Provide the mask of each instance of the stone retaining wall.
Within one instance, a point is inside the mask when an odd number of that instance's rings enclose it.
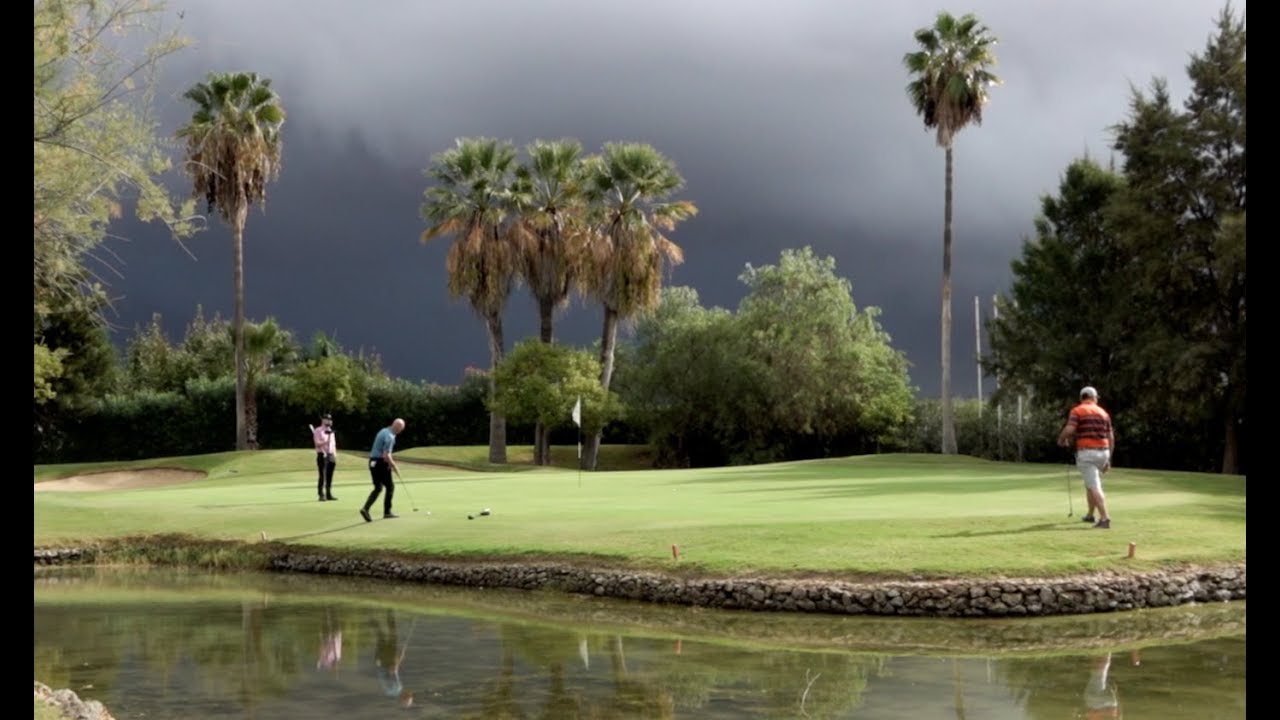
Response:
[[[273,571],[325,574],[483,588],[542,589],[606,597],[713,608],[841,614],[953,617],[991,617],[1083,614],[1244,599],[1246,594],[1246,568],[1244,563],[1222,567],[1143,573],[1100,573],[1069,578],[858,582],[827,580],[681,578],[655,573],[587,569],[565,565],[529,563],[459,563],[428,560],[388,560],[279,549],[266,552],[265,565]],[[36,565],[94,563],[98,557],[92,549],[35,549]]]

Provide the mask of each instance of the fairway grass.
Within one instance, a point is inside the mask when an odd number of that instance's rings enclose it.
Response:
[[[728,468],[581,472],[563,467],[537,468],[517,462],[529,448],[512,448],[507,466],[486,466],[486,448],[415,448],[396,453],[403,460],[394,502],[399,519],[381,520],[381,499],[369,524],[356,514],[372,487],[360,453],[341,453],[333,489],[337,502],[316,502],[314,454],[311,450],[275,450],[119,463],[35,467],[36,482],[96,471],[159,467],[205,470],[205,480],[148,489],[34,494],[34,540],[37,547],[60,546],[126,537],[179,533],[205,539],[257,542],[262,538],[311,548],[408,553],[432,558],[546,561],[729,576],[828,576],[845,578],[1046,577],[1098,571],[1132,571],[1245,561],[1245,477],[1114,468],[1105,478],[1114,529],[1097,531],[1079,520],[1086,508],[1078,474],[1067,464],[1017,464],[939,455],[882,455]],[[635,448],[610,455],[616,467],[640,467],[644,458]],[[556,448],[555,460],[576,462],[576,448]],[[1129,542],[1136,543],[1136,557],[1126,558]],[[467,520],[485,507],[493,514]],[[1074,517],[1068,517],[1068,485]]]

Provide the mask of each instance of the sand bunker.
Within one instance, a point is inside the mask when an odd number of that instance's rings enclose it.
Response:
[[[135,489],[155,487],[183,483],[206,478],[205,472],[173,469],[141,469],[139,470],[101,472],[35,483],[34,492],[74,492]]]

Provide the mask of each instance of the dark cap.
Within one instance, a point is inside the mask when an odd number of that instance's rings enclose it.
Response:
[[[320,415],[321,419],[325,419],[329,420],[333,419],[330,413],[327,412]]]

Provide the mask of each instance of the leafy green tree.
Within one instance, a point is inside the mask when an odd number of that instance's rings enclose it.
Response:
[[[892,439],[911,417],[913,408],[905,358],[894,348],[876,320],[879,308],[856,309],[848,280],[836,276],[833,258],[817,258],[811,248],[784,251],[777,266],[748,267],[741,277],[750,289],[735,315],[719,308],[703,309],[691,288],[664,290],[660,307],[639,317],[634,340],[633,360],[619,375],[619,390],[630,408],[630,420],[647,429],[661,464],[706,465],[788,459],[867,449]]]
[[[453,236],[446,260],[449,293],[456,298],[465,298],[486,323],[490,342],[491,368],[496,368],[504,354],[502,314],[519,272],[520,259],[507,224],[511,211],[510,190],[516,166],[516,152],[511,143],[485,138],[465,138],[456,140],[455,147],[434,156],[426,173],[433,183],[426,191],[422,214],[430,226],[422,234],[423,243],[441,236]],[[506,463],[506,420],[498,411],[490,411],[489,462]],[[491,375],[490,398],[497,393]]]
[[[1057,198],[1044,198],[1036,238],[1012,264],[1016,280],[992,327],[990,367],[1001,377],[1001,391],[1028,389],[1042,397],[1060,397],[1065,407],[1083,383],[1106,388],[1107,404],[1116,420],[1119,444],[1129,464],[1201,470],[1215,467],[1232,474],[1240,471],[1240,437],[1245,418],[1245,222],[1244,27],[1227,6],[1203,54],[1194,55],[1187,68],[1194,87],[1183,111],[1175,109],[1163,80],[1154,81],[1150,96],[1135,90],[1127,119],[1116,127],[1116,149],[1125,153],[1122,174],[1105,171],[1086,159],[1074,162],[1067,170]],[[1194,456],[1220,452],[1220,458],[1207,462]]]
[[[140,220],[165,223],[177,240],[196,231],[195,203],[178,204],[157,178],[170,168],[151,110],[155,73],[161,61],[184,46],[185,39],[160,27],[164,4],[145,0],[36,0],[34,7],[34,275],[35,344],[39,346],[53,315],[98,312],[110,305],[103,275],[120,274],[105,243],[111,223],[124,214],[126,204],[133,203],[133,212]],[[64,366],[50,362],[59,353],[46,345],[35,354],[45,360],[37,364],[37,385],[52,383]]]
[[[213,379],[234,375],[234,347],[232,330],[229,323],[216,314],[211,321],[204,318],[202,306],[197,306],[196,313],[187,327],[182,342],[172,345],[162,327],[162,317],[155,313],[147,326],[135,328],[134,335],[127,341],[124,355],[125,387],[131,390],[147,390],[161,392],[182,392],[188,382],[196,378]]]
[[[572,408],[580,397],[582,403],[580,415],[584,434],[596,433],[608,423],[623,416],[622,405],[616,393],[604,390],[599,381],[599,362],[588,352],[560,345],[528,340],[517,343],[494,372],[497,390],[493,403],[498,412],[515,421],[540,423],[549,430],[572,424]]]
[[[584,192],[596,231],[587,251],[586,267],[581,280],[584,291],[603,304],[604,316],[600,355],[601,385],[608,391],[612,377],[618,322],[656,306],[660,299],[663,272],[668,265],[683,262],[681,248],[662,234],[673,230],[678,223],[695,215],[698,209],[692,202],[684,200],[666,201],[669,197],[683,187],[684,181],[673,162],[649,145],[641,143],[606,143],[602,154],[588,159]],[[590,437],[585,455],[585,467],[595,469],[600,439],[598,433]]]
[[[126,342],[125,355],[126,386],[131,390],[147,390],[161,392],[181,391],[189,377],[188,366],[181,350],[171,345],[161,326],[162,319],[160,313],[153,313],[151,322],[145,327],[137,327],[132,337]]]
[[[553,343],[553,316],[555,309],[565,304],[579,272],[587,233],[581,189],[583,169],[581,145],[576,140],[545,141],[539,140],[526,147],[528,161],[516,168],[512,197],[516,215],[511,228],[520,261],[520,274],[538,305],[540,324],[540,337],[543,343]],[[549,432],[540,422],[535,428],[535,464],[545,465],[550,463]]]
[[[1246,79],[1244,22],[1226,5],[1216,21],[1216,32],[1186,66],[1193,87],[1182,111],[1174,110],[1164,81],[1155,80],[1150,97],[1135,90],[1128,119],[1117,126],[1115,148],[1123,153],[1127,189],[1116,204],[1114,216],[1132,259],[1127,274],[1136,307],[1159,308],[1142,323],[1133,350],[1137,373],[1159,386],[1159,391],[1143,395],[1152,409],[1184,422],[1214,422],[1221,430],[1223,454],[1219,466],[1224,473],[1239,473],[1241,429],[1245,418],[1245,347]]]
[[[217,313],[210,319],[205,318],[202,306],[197,305],[196,311],[191,322],[187,325],[183,339],[179,347],[188,366],[189,378],[201,378],[214,379],[234,374],[234,334],[229,322]]]
[[[957,452],[951,394],[951,265],[953,198],[953,144],[955,135],[970,124],[981,124],[983,109],[988,99],[987,88],[1000,82],[989,69],[996,61],[993,50],[996,40],[972,13],[958,19],[945,11],[939,12],[933,26],[918,29],[914,36],[921,49],[904,55],[904,62],[913,78],[907,87],[908,96],[927,129],[936,129],[936,143],[945,149],[945,208],[944,212],[941,347],[942,452],[950,455]]]
[[[711,466],[728,464],[759,438],[750,438],[744,418],[766,414],[767,369],[750,354],[746,334],[741,332],[733,314],[723,308],[702,308],[696,290],[689,287],[664,288],[659,306],[638,318],[628,362],[620,367],[615,383],[629,410],[629,421],[646,429],[660,466]]]
[[[210,73],[206,81],[195,84],[183,96],[196,106],[190,121],[178,130],[178,136],[186,141],[187,162],[184,167],[192,179],[195,196],[204,198],[211,213],[215,208],[231,227],[233,236],[233,277],[234,311],[232,326],[234,335],[236,386],[236,450],[249,449],[246,353],[244,331],[245,321],[243,263],[243,238],[249,210],[255,204],[265,204],[267,184],[278,177],[282,150],[281,132],[286,115],[280,98],[270,86],[270,80],[255,73],[234,72],[230,73]]]
[[[836,275],[834,258],[818,258],[810,248],[783,251],[778,266],[748,267],[740,278],[750,290],[739,306],[738,321],[748,341],[749,355],[765,369],[766,412],[753,418],[774,432],[787,432],[802,440],[807,437],[820,442],[853,432],[871,440],[886,438],[891,430],[910,416],[912,395],[904,356],[889,345],[889,336],[878,325],[879,308],[870,307],[860,311],[855,307],[850,281]]]
[[[984,366],[1001,380],[995,399],[1029,392],[1053,402],[1068,403],[1085,384],[1107,387],[1107,407],[1116,412],[1115,400],[1130,394],[1119,387],[1115,372],[1135,327],[1143,320],[1124,309],[1128,258],[1106,212],[1126,184],[1122,175],[1103,168],[1089,158],[1073,160],[1062,177],[1057,195],[1041,197],[1041,215],[1035,219],[1035,239],[1024,241],[1021,256],[1010,262],[1014,278],[1008,296],[1000,300],[998,316],[990,325],[990,355]]]
[[[49,446],[53,438],[61,437],[66,422],[80,416],[100,398],[115,390],[120,381],[117,362],[117,353],[111,343],[98,306],[85,305],[53,314],[46,318],[36,342],[37,354],[48,353],[42,360],[47,366],[53,358],[57,360],[61,370],[55,375],[46,368],[43,373],[43,383],[33,405],[33,431],[35,444]],[[38,368],[35,376],[42,377]]]
[[[354,366],[354,362],[345,356],[331,356],[304,362],[294,368],[291,374],[295,382],[294,397],[299,404],[315,413],[323,412],[362,411],[367,407],[368,391],[368,378]]]
[[[37,344],[34,347],[34,400],[37,405],[42,405],[55,398],[57,394],[51,382],[62,375],[62,361],[68,354],[67,349],[50,350],[45,346]]]

